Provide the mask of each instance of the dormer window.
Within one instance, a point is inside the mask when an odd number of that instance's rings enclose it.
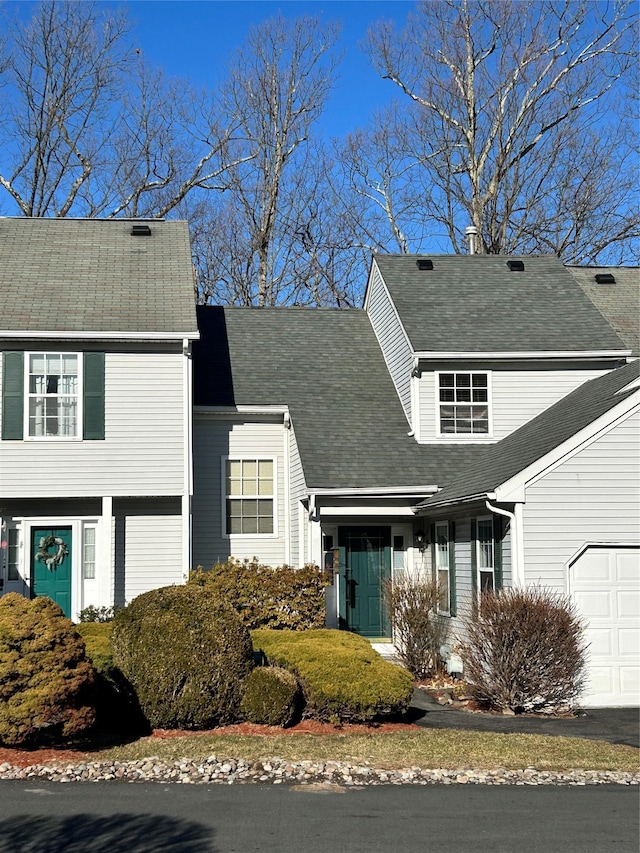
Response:
[[[437,377],[438,399],[438,433],[442,436],[473,436],[478,435],[487,436],[490,432],[490,389],[489,372],[438,372]]]

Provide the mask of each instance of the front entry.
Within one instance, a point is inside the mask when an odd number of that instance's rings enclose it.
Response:
[[[31,545],[31,560],[32,592],[33,596],[47,596],[60,605],[67,617],[71,618],[71,598],[72,532],[71,527],[59,527],[57,528],[32,528]]]
[[[340,581],[340,621],[342,627],[369,638],[390,638],[390,628],[383,597],[383,582],[391,576],[391,531],[389,527],[373,526],[371,527],[340,527],[338,537],[341,556]]]

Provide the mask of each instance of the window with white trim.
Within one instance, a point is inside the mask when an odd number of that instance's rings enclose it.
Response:
[[[37,352],[28,354],[26,377],[27,389],[26,393],[27,405],[27,436],[31,438],[75,438],[79,436],[80,409],[80,355],[76,353]]]
[[[438,429],[440,435],[488,435],[490,431],[489,402],[489,372],[439,372],[438,377]]]
[[[10,527],[7,529],[6,548],[6,577],[8,582],[17,581],[21,580],[19,569],[19,530],[15,527]]]
[[[84,525],[82,539],[82,577],[86,580],[96,579],[96,534],[97,530],[95,525]]]
[[[275,534],[275,463],[273,459],[253,459],[227,459],[225,469],[226,519],[226,535],[254,535]]]
[[[476,545],[477,587],[480,592],[495,591],[495,563],[496,553],[492,518],[478,518],[477,522]]]
[[[435,523],[435,566],[439,597],[439,612],[449,615],[451,608],[450,561],[449,544],[449,523],[445,521]]]

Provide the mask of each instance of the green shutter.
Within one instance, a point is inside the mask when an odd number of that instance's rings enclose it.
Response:
[[[477,528],[476,519],[471,519],[470,524],[470,558],[472,581],[472,588],[474,596],[474,601],[477,600],[478,585],[477,578],[477,555],[476,550]]]
[[[24,353],[20,351],[3,351],[2,356],[2,440],[23,440],[24,434]]]
[[[495,585],[496,590],[502,589],[503,585],[502,545],[503,529],[502,518],[494,515],[493,520],[494,550],[495,567],[494,565]]]
[[[455,556],[455,522],[450,521],[448,534],[449,538],[448,552],[449,556],[449,573],[450,595],[450,615],[454,618],[457,614],[456,581]]]
[[[83,438],[87,440],[105,440],[105,356],[104,352],[85,352],[83,359]]]

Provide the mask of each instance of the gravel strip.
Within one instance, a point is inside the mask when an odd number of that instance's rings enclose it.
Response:
[[[129,762],[90,762],[73,764],[55,763],[19,768],[7,763],[0,764],[0,779],[24,780],[36,778],[62,782],[89,782],[111,780],[138,782],[172,782],[180,784],[293,784],[298,785],[323,784],[342,787],[381,785],[434,785],[466,784],[499,785],[567,785],[576,786],[610,784],[640,785],[640,773],[576,770],[563,772],[539,771],[532,767],[521,770],[481,770],[465,768],[453,769],[422,769],[417,767],[401,770],[377,769],[366,764],[354,765],[338,762],[286,761],[277,757],[255,761],[220,759],[213,755],[201,761],[183,760],[167,763],[155,757]]]

